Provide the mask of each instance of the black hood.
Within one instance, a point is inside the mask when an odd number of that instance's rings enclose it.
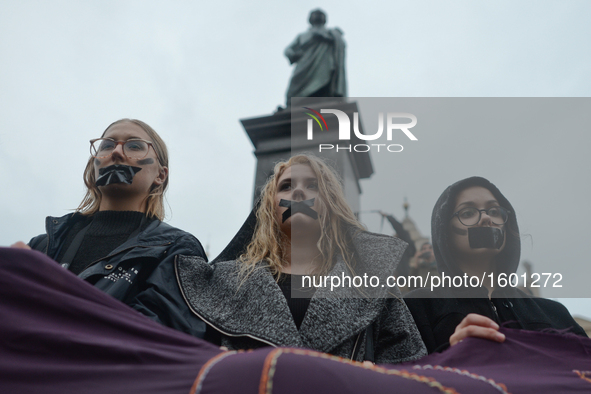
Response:
[[[211,262],[212,264],[223,261],[237,260],[242,254],[246,253],[246,250],[253,238],[257,222],[256,213],[260,204],[260,200],[257,200],[254,207],[245,221],[234,237],[221,253]]]
[[[513,231],[506,231],[506,238],[504,250],[496,257],[498,272],[512,273],[516,271],[519,264],[521,247],[518,228],[515,211],[510,203],[495,185],[484,178],[475,176],[461,180],[451,185],[441,194],[434,207],[431,222],[432,243],[439,272],[443,272],[447,275],[464,275],[462,271],[457,267],[451,252],[448,241],[449,231],[449,224],[453,216],[457,195],[466,188],[477,186],[483,187],[489,190],[502,207],[510,211],[507,225]]]

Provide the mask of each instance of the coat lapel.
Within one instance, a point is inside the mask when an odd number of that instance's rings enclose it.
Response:
[[[179,256],[177,273],[183,294],[195,313],[215,328],[230,336],[248,336],[278,346],[302,347],[302,343],[285,298],[270,272],[265,268],[258,269],[251,273],[243,283],[238,273],[236,261],[221,262],[211,265],[198,257]]]
[[[317,288],[298,332],[285,298],[268,269],[262,267],[256,270],[243,282],[239,276],[236,260],[209,264],[199,257],[179,256],[177,260],[177,274],[181,290],[194,312],[215,328],[230,336],[249,336],[277,346],[305,347],[328,352],[348,339],[358,334],[375,321],[383,309],[389,290],[387,286],[367,289],[362,294],[355,288],[343,287],[334,292],[328,287]],[[352,235],[355,252],[358,259],[354,275],[348,268],[340,257],[329,275],[339,275],[378,276],[383,284],[388,275],[392,275],[400,258],[406,247],[405,243],[392,237],[364,232],[360,232]]]
[[[376,275],[380,280],[380,285],[374,289],[370,287],[361,291],[354,287],[341,287],[332,291],[329,286],[318,288],[311,301],[305,317],[300,328],[300,333],[304,346],[328,353],[337,346],[366,329],[371,323],[377,319],[384,307],[385,299],[390,291],[387,286],[381,287],[388,276],[393,274],[397,264],[406,247],[406,243],[392,237],[364,232],[360,232],[352,235],[353,244],[358,258],[355,273],[351,272],[340,256],[328,276],[336,275],[342,279],[343,275],[352,277],[356,275],[362,277],[366,273],[368,278]]]

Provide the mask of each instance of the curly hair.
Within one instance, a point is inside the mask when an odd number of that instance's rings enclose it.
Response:
[[[282,232],[276,217],[275,199],[277,192],[278,181],[288,167],[298,164],[308,165],[317,177],[319,194],[318,203],[324,206],[326,214],[319,217],[321,230],[321,234],[317,245],[322,257],[322,263],[316,267],[314,274],[319,275],[327,274],[335,263],[337,255],[341,255],[349,268],[353,271],[355,259],[354,252],[351,246],[351,230],[364,230],[363,226],[357,219],[346,201],[342,188],[340,179],[336,172],[320,158],[305,154],[300,154],[292,157],[287,161],[277,163],[274,168],[274,172],[262,189],[259,207],[256,213],[257,222],[252,239],[247,247],[246,252],[239,257],[241,275],[246,277],[256,269],[266,267],[279,279],[282,269],[285,265],[285,246],[291,241]]]
[[[89,159],[83,174],[83,178],[87,189],[85,196],[76,211],[84,215],[92,215],[98,211],[102,200],[102,194],[96,185],[96,180],[94,168],[94,159],[91,155]],[[158,159],[159,167],[168,167],[169,158],[167,148],[164,142],[154,129],[144,122],[139,120],[126,118],[115,121],[106,128],[101,137],[113,126],[120,123],[131,123],[135,124],[144,130],[149,136]],[[162,221],[165,217],[164,200],[164,194],[168,186],[169,178],[168,175],[161,185],[153,185],[148,195],[145,200],[145,214],[149,217],[155,217]]]

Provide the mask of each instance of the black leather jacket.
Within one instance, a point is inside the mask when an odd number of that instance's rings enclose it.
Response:
[[[205,332],[205,324],[187,311],[186,305],[178,289],[174,272],[174,259],[179,254],[199,256],[206,259],[205,253],[199,241],[192,235],[158,220],[152,220],[145,229],[129,239],[103,258],[93,262],[77,276],[154,320],[162,324],[201,338]],[[60,217],[46,217],[46,233],[33,238],[29,244],[31,248],[42,252],[54,259],[60,254],[69,230],[76,222],[85,218],[77,212]]]

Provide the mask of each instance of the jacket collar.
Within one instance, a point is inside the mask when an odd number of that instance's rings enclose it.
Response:
[[[209,266],[202,258],[179,256],[176,265],[177,276],[181,290],[192,311],[216,329],[229,336],[248,336],[276,346],[307,347],[328,353],[345,340],[363,331],[382,311],[389,288],[377,287],[375,291],[365,293],[370,297],[364,297],[356,289],[342,288],[332,292],[329,287],[318,288],[311,301],[299,331],[296,327],[284,296],[269,270],[260,266],[242,282],[236,261],[219,262]],[[392,237],[364,232],[353,234],[353,244],[358,259],[356,275],[378,276],[383,284],[388,275],[392,274],[406,246],[404,242]],[[340,258],[328,275],[353,275]]]
[[[178,237],[178,233],[169,230],[174,228],[167,224],[156,219],[150,221],[146,229],[136,236],[126,241],[109,254],[113,255],[134,246],[151,247],[173,242]],[[54,217],[48,216],[46,219],[46,230],[48,237],[48,246],[47,255],[52,256],[57,256],[69,229],[78,221],[87,219],[89,217],[76,212],[59,217]]]
[[[52,217],[50,216],[46,217],[46,231],[48,238],[47,255],[56,258],[59,254],[64,241],[67,235],[68,230],[77,222],[84,219],[84,216],[77,213],[72,213],[59,217]]]

